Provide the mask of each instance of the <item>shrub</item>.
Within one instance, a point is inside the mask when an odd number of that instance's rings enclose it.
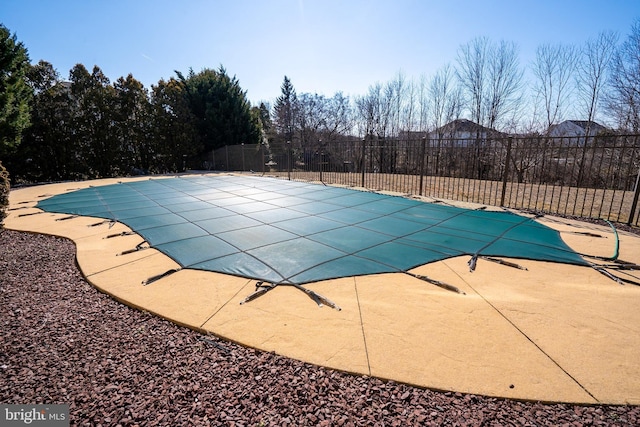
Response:
[[[9,173],[0,162],[0,228],[2,228],[3,221],[6,216],[6,210],[8,206],[9,202],[9,192],[10,188]]]

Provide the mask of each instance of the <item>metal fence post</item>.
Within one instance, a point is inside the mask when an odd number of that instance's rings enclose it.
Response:
[[[419,195],[422,196],[423,194],[423,183],[425,171],[425,159],[426,141],[426,137],[423,137],[422,139],[420,157],[420,172],[419,191]]]
[[[632,222],[635,215],[635,212],[638,204],[638,200],[640,195],[640,168],[639,168],[634,188],[634,194],[632,204],[630,211],[629,216],[627,223],[627,225],[631,225]]]
[[[288,180],[291,180],[291,150],[290,141],[288,141],[286,142],[287,152],[287,164]]]
[[[245,156],[244,143],[241,143],[242,162],[242,170],[243,172],[246,171],[245,162]]]
[[[320,148],[320,182],[323,183],[324,183],[323,177],[324,161],[324,150],[322,147],[322,141],[320,140],[318,140],[318,144]]]
[[[502,181],[502,188],[501,195],[500,206],[504,207],[505,205],[506,188],[508,183],[508,179],[510,162],[511,155],[512,143],[513,138],[509,135],[508,139],[506,156],[505,163],[504,173]]]
[[[361,163],[362,161],[361,174],[361,187],[365,189],[365,175],[366,163],[365,159],[366,151],[366,138],[362,138],[362,156]]]

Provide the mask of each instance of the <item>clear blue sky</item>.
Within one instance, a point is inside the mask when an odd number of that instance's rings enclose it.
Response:
[[[271,102],[279,95],[284,75],[289,77],[298,93],[309,92],[332,96],[337,90],[351,96],[364,94],[370,85],[391,80],[401,71],[407,78],[428,77],[448,62],[453,63],[459,46],[479,36],[486,36],[494,41],[507,40],[519,45],[521,65],[531,62],[538,45],[549,42],[580,44],[604,30],[618,31],[622,39],[629,33],[633,21],[640,16],[640,0],[282,0],[104,0],[1,0],[0,21],[25,44],[33,64],[42,59],[52,63],[64,79],[75,64],[82,63],[90,70],[97,64],[112,82],[130,73],[148,88],[160,80],[175,76],[174,70],[186,71],[224,66],[229,74],[237,77],[248,98],[254,105],[263,100]]]

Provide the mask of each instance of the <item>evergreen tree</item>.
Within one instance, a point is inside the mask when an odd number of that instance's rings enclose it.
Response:
[[[71,125],[73,114],[69,85],[61,81],[57,72],[49,62],[41,61],[36,65],[32,67],[28,74],[28,81],[34,93],[32,101],[32,115],[31,126],[24,132],[24,139],[18,150],[15,163],[16,175],[29,181],[42,181],[72,179],[77,178],[76,149],[71,140]]]
[[[184,157],[191,157],[203,150],[197,136],[196,119],[190,109],[184,84],[172,77],[168,81],[160,80],[157,86],[152,86],[151,100],[152,143],[149,147],[152,162],[151,169],[160,172],[176,172],[184,169]]]
[[[3,158],[20,144],[23,130],[29,125],[30,117],[29,103],[32,93],[26,81],[26,74],[30,67],[28,52],[21,42],[17,41],[15,34],[11,35],[6,27],[0,24],[0,158]]]
[[[269,108],[262,101],[258,107],[253,107],[252,109],[259,124],[261,130],[262,138],[263,143],[267,143],[273,141],[273,128],[270,115]]]
[[[128,167],[127,172],[149,171],[151,163],[150,140],[149,136],[151,130],[150,113],[151,107],[148,93],[142,83],[129,74],[126,79],[121,76],[114,84],[116,100],[114,115],[116,122],[114,131],[118,140],[118,144],[123,155],[123,161]]]
[[[276,100],[274,108],[274,113],[273,122],[277,133],[286,141],[292,142],[296,129],[295,125],[296,121],[297,102],[298,103],[296,92],[289,78],[285,75],[281,90],[281,94]]]
[[[264,102],[261,102],[259,108],[259,115],[263,131],[268,134],[272,129],[272,123],[269,111],[269,109],[265,104]]]
[[[186,79],[181,73],[176,72],[184,87],[190,109],[195,118],[199,137],[205,151],[210,151],[227,145],[256,144],[261,141],[259,122],[255,120],[250,111],[251,107],[235,76],[230,78],[221,66],[218,71],[206,69],[196,75],[191,69]]]
[[[115,132],[115,121],[114,108],[116,96],[114,88],[98,66],[94,66],[91,74],[82,64],[78,64],[70,71],[71,85],[71,94],[74,104],[74,115],[72,135],[73,141],[77,148],[80,158],[85,162],[86,174],[92,177],[105,177],[121,175],[128,166],[124,160],[124,154]]]

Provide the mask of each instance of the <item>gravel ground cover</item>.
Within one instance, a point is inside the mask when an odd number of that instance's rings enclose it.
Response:
[[[374,378],[350,375],[248,348],[178,326],[145,312],[130,308],[98,291],[85,281],[75,264],[75,248],[72,242],[60,238],[0,229],[0,403],[12,404],[65,403],[70,405],[71,425],[112,426],[303,426],[307,425],[346,426],[396,426],[419,425],[472,426],[577,426],[640,425],[640,406],[587,406],[522,402],[457,393],[432,391]]]

